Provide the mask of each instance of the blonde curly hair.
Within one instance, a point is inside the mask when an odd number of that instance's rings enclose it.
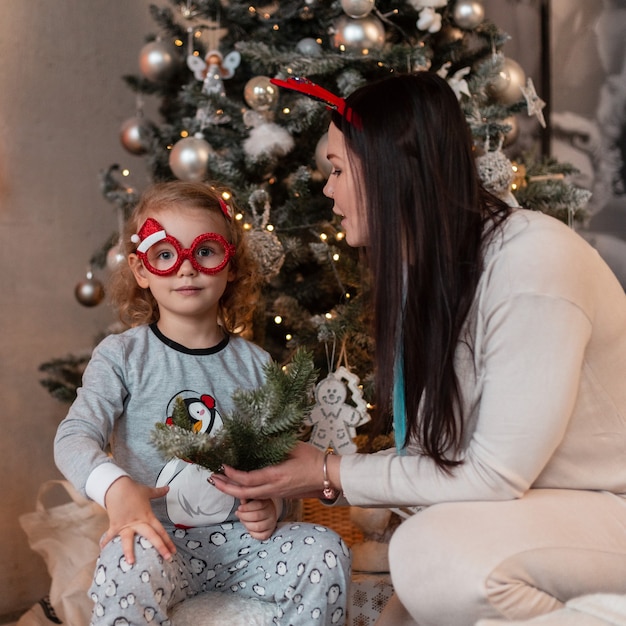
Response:
[[[257,266],[249,252],[243,228],[239,221],[225,217],[220,204],[223,190],[206,183],[179,181],[155,183],[144,192],[125,225],[122,237],[123,252],[126,258],[137,249],[131,238],[151,213],[165,209],[174,210],[182,206],[204,209],[222,217],[226,222],[230,241],[237,250],[229,263],[235,278],[229,282],[219,304],[219,322],[228,333],[241,333],[250,323],[259,293],[259,274]],[[107,290],[109,301],[117,311],[120,320],[125,326],[132,327],[156,322],[159,318],[159,307],[150,290],[141,288],[137,283],[127,261],[119,264],[112,274]]]

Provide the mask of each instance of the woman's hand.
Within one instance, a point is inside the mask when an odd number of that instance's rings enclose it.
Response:
[[[224,474],[213,474],[211,480],[218,490],[243,500],[274,498],[295,498],[320,497],[323,485],[323,469],[324,453],[311,445],[304,443],[298,443],[287,460],[279,464],[248,472],[236,470],[230,467],[225,467]],[[334,487],[340,488],[337,457],[329,457],[328,462],[329,476]],[[331,474],[331,460],[333,465]]]
[[[276,527],[278,518],[278,513],[274,501],[270,499],[258,500],[242,501],[236,512],[238,518],[246,528],[252,537],[258,540],[263,540],[269,538]]]
[[[130,564],[135,563],[134,550],[134,535],[138,534],[146,538],[165,559],[169,560],[176,551],[174,544],[160,522],[155,516],[150,505],[150,500],[164,496],[170,487],[154,488],[139,484],[126,475],[115,481],[108,489],[105,498],[105,504],[109,519],[109,528],[100,541],[101,549],[116,536],[120,536],[125,560]]]

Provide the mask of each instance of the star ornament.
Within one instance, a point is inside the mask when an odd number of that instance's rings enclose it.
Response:
[[[535,115],[543,128],[545,128],[546,124],[542,109],[546,106],[546,102],[541,99],[537,94],[532,80],[529,76],[525,87],[521,87],[523,94],[527,104],[528,115],[530,116]]]

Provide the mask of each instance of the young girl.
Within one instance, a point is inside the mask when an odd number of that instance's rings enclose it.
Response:
[[[282,512],[282,501],[270,498],[241,501],[219,492],[209,481],[210,471],[179,460],[165,461],[149,440],[156,422],[170,420],[174,407],[184,406],[199,432],[214,433],[221,427],[221,416],[233,409],[231,394],[238,388],[255,388],[263,383],[263,368],[270,357],[265,351],[235,334],[243,328],[254,302],[257,279],[238,221],[232,219],[232,209],[216,190],[203,183],[174,182],[158,184],[146,192],[128,221],[124,238],[128,260],[113,277],[110,296],[130,330],[106,337],[95,349],[74,403],[60,426],[55,440],[55,461],[62,472],[81,492],[106,507],[111,525],[101,541],[102,549],[90,591],[94,604],[91,626],[168,624],[168,612],[178,602],[209,589],[275,603],[278,624],[344,624],[350,563],[348,549],[337,534],[322,527],[295,523],[276,524]]]
[[[293,497],[322,487],[324,478],[353,505],[424,508],[399,526],[390,542],[389,558],[392,581],[399,601],[386,606],[379,625],[468,626],[483,618],[521,620],[555,611],[574,596],[596,592],[626,594],[626,297],[618,281],[596,251],[564,224],[544,214],[507,206],[481,188],[470,132],[453,90],[434,72],[418,72],[364,85],[345,100],[335,97],[326,153],[333,167],[324,191],[333,201],[350,246],[366,246],[372,278],[378,407],[383,418],[392,413],[397,447],[379,454],[330,456],[303,442],[284,463],[247,473],[228,468],[214,482],[223,492],[240,498]],[[296,80],[296,87],[318,96],[321,90]]]

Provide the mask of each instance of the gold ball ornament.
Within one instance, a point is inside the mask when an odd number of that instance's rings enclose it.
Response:
[[[247,104],[255,111],[268,111],[275,107],[279,98],[278,87],[272,84],[269,77],[265,76],[258,76],[249,80],[244,87],[244,98]]]
[[[359,18],[363,18],[370,14],[374,7],[374,0],[341,0],[341,6],[346,15],[352,18],[358,19]]]
[[[504,134],[503,143],[503,148],[512,145],[517,139],[520,133],[520,129],[518,120],[516,116],[510,116],[501,121],[502,123],[510,126],[510,130]]]
[[[91,272],[88,272],[86,278],[78,283],[75,288],[75,296],[80,304],[86,307],[94,307],[101,303],[105,294],[103,285],[99,280],[94,278]]]
[[[173,46],[158,40],[149,43],[142,47],[139,56],[139,68],[144,77],[153,82],[164,82],[171,78],[176,72],[178,68],[178,60],[176,52]]]
[[[454,43],[463,39],[463,31],[459,28],[446,24],[441,29],[436,35],[436,39],[439,45],[449,45]]]
[[[175,176],[180,180],[192,182],[199,182],[205,180],[208,173],[207,168],[209,157],[213,150],[209,143],[203,139],[200,133],[200,136],[187,137],[180,140],[174,145],[170,152],[169,159],[169,166]]]
[[[507,57],[505,57],[500,70],[491,82],[488,88],[488,91],[492,98],[503,104],[508,105],[513,104],[523,99],[523,94],[522,89],[525,85],[526,79],[525,72],[519,63]]]
[[[146,153],[150,144],[151,134],[151,129],[149,124],[142,118],[137,116],[128,119],[122,125],[120,129],[120,142],[125,149],[132,154],[140,155]]]
[[[483,22],[485,15],[484,5],[478,0],[456,0],[453,7],[452,16],[454,23],[460,28],[467,30],[473,30]]]
[[[341,51],[356,53],[367,54],[372,50],[379,50],[383,47],[385,40],[385,31],[384,26],[380,19],[372,15],[357,19],[350,18],[346,14],[338,17],[333,27],[332,46]]]

